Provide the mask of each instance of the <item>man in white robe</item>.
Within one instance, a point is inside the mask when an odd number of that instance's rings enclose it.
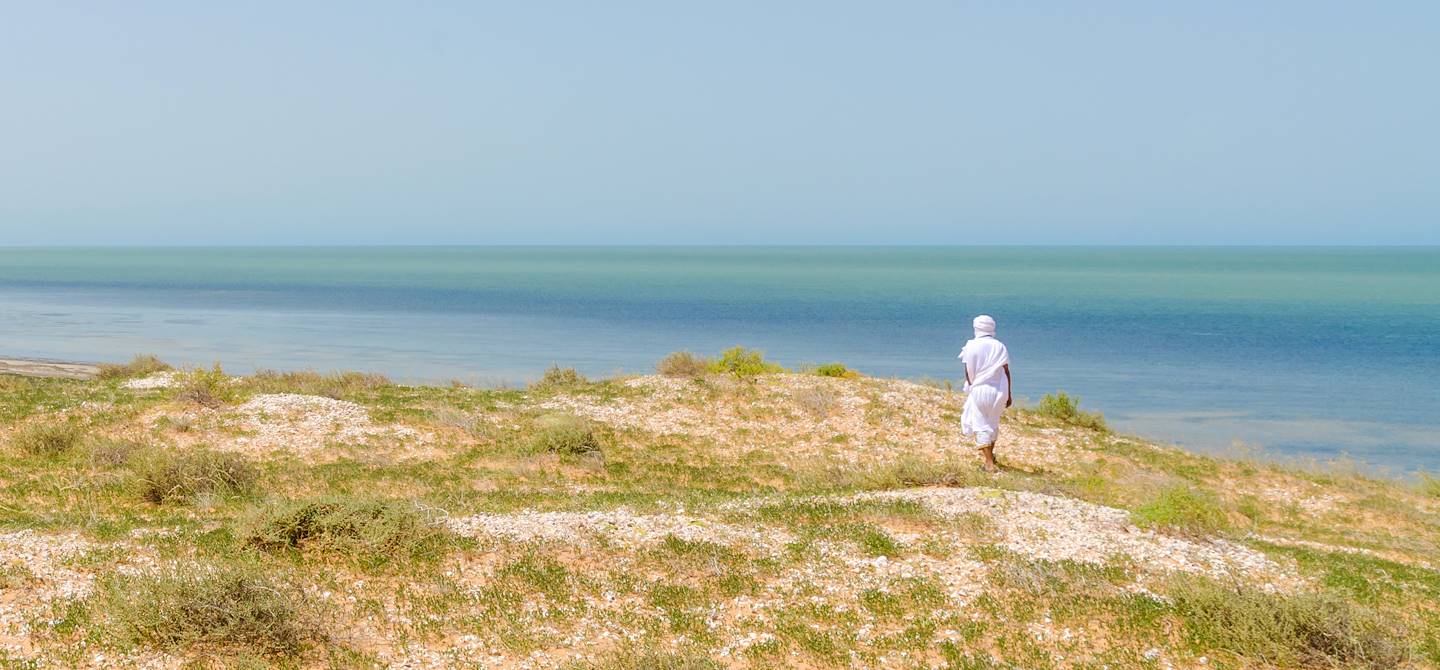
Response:
[[[1001,415],[1012,403],[1008,349],[995,337],[996,327],[994,319],[986,314],[973,319],[974,338],[967,342],[959,355],[965,367],[967,395],[961,418],[962,434],[973,437],[984,460],[983,466],[986,471],[995,472],[999,469],[993,454],[998,434]]]

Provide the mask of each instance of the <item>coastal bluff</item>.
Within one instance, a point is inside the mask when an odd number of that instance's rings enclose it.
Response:
[[[987,475],[958,429],[963,394],[948,384],[871,377],[837,364],[790,372],[757,355],[728,361],[672,356],[656,373],[594,380],[560,367],[527,386],[405,385],[366,373],[268,372],[233,377],[219,367],[177,370],[149,357],[127,365],[23,368],[0,362],[0,667],[305,667],[494,668],[1440,668],[1440,483],[1381,479],[1349,466],[1204,456],[1114,432],[1062,396],[1006,413],[996,453],[1005,470]]]

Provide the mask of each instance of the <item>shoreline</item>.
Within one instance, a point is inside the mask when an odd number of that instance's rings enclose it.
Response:
[[[80,380],[94,379],[99,373],[101,367],[97,364],[41,359],[0,357],[0,374],[6,374],[30,377],[75,379]]]

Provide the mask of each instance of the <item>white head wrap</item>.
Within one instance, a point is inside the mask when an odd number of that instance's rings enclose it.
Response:
[[[988,336],[993,337],[996,333],[996,323],[994,319],[987,315],[981,315],[974,318],[972,324],[976,338]]]

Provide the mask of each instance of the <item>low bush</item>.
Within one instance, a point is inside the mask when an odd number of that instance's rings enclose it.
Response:
[[[1085,412],[1078,409],[1079,398],[1067,395],[1063,390],[1054,394],[1046,394],[1034,409],[1035,414],[1054,418],[1068,424],[1101,432],[1109,432],[1102,414],[1095,412]]]
[[[180,387],[179,399],[190,401],[205,407],[218,408],[233,400],[235,392],[229,378],[224,372],[220,364],[216,363],[211,369],[199,367],[187,370],[177,376]]]
[[[383,375],[349,371],[324,374],[312,371],[282,372],[271,370],[260,370],[246,379],[250,386],[263,393],[295,393],[340,399],[365,393],[390,385],[391,381]]]
[[[32,423],[19,429],[11,438],[12,445],[21,452],[28,455],[52,458],[69,452],[80,443],[84,436],[84,429],[71,421],[51,421]]]
[[[139,494],[142,499],[155,504],[188,501],[200,495],[241,495],[252,491],[258,478],[258,470],[238,454],[201,450],[179,453],[157,450],[144,457],[138,467]]]
[[[152,574],[116,574],[105,580],[95,597],[94,612],[127,639],[161,650],[203,656],[204,652],[269,657],[293,657],[323,638],[316,614],[306,606],[307,600],[297,587],[275,580],[253,567],[188,565],[172,567]]]
[[[830,363],[817,366],[813,369],[813,373],[819,376],[836,378],[853,379],[861,377],[861,374],[857,371],[850,369],[842,363]]]
[[[568,414],[556,413],[541,416],[536,420],[533,444],[537,450],[553,453],[575,455],[601,452],[601,444],[592,422],[586,418]]]
[[[240,536],[244,545],[268,551],[291,550],[352,560],[372,569],[397,560],[414,560],[437,557],[445,551],[449,535],[433,516],[412,504],[389,500],[335,497],[325,499],[275,504],[256,513],[246,525]]]
[[[659,374],[669,377],[686,378],[701,377],[709,371],[711,362],[708,358],[686,351],[678,351],[667,355],[657,363],[656,369]]]
[[[765,374],[784,372],[785,368],[775,363],[765,360],[763,351],[738,346],[725,350],[718,359],[711,361],[709,371],[721,373],[729,373],[742,378]]]
[[[1202,650],[1224,651],[1267,667],[1340,668],[1390,669],[1405,666],[1410,654],[1401,634],[1372,611],[1330,594],[1306,593],[1287,595],[1269,593],[1245,586],[1225,585],[1199,577],[1178,578],[1168,591],[1183,622],[1183,634],[1188,643]]]
[[[1165,527],[1197,534],[1212,533],[1229,527],[1228,517],[1216,496],[1206,491],[1182,485],[1164,488],[1155,499],[1135,510],[1134,517],[1140,526]]]
[[[553,365],[547,369],[539,380],[529,386],[534,390],[562,390],[586,385],[589,381],[573,368],[563,368]]]
[[[164,371],[169,371],[173,367],[151,354],[137,354],[126,364],[100,364],[97,377],[103,380],[122,379],[147,376]]]

